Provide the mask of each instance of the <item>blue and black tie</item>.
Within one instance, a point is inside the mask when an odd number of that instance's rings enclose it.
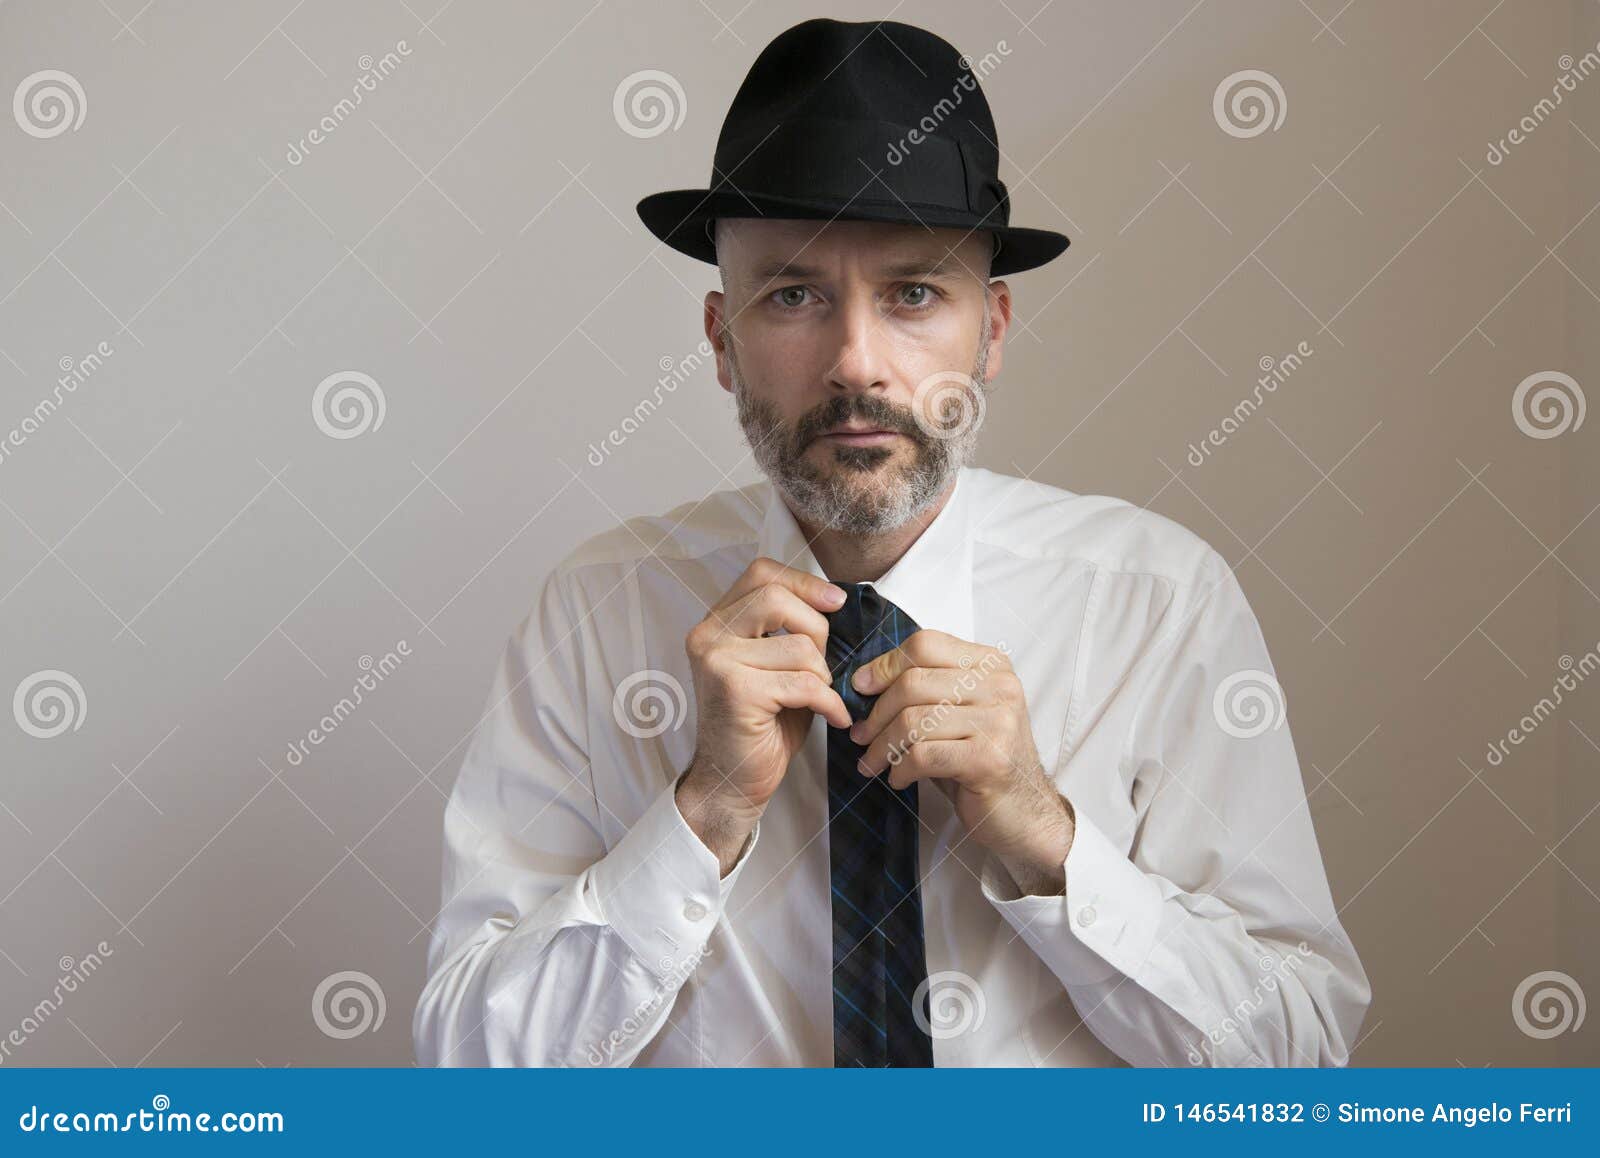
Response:
[[[848,731],[828,726],[829,819],[832,923],[834,1057],[838,1067],[932,1067],[932,1042],[927,1027],[926,965],[918,854],[919,823],[917,784],[898,790],[889,787],[887,770],[868,780],[856,768],[865,748],[851,741]],[[920,628],[913,620],[868,583],[840,584],[848,598],[839,610],[828,615],[827,659],[834,686],[856,722],[866,718],[878,696],[863,696],[850,685],[855,670],[900,644]]]

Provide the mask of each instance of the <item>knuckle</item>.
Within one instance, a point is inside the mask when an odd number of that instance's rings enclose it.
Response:
[[[788,671],[780,674],[781,683],[785,690],[795,694],[806,694],[813,690],[819,681],[814,673],[801,671]]]
[[[752,598],[752,605],[762,611],[769,611],[785,600],[786,591],[779,583],[767,582],[755,592]]]
[[[731,675],[735,665],[726,652],[713,649],[706,652],[701,658],[701,666],[705,673],[713,679],[724,683]]]

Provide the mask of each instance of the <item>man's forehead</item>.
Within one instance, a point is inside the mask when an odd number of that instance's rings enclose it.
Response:
[[[943,273],[984,277],[992,239],[986,231],[950,228],[929,228],[913,224],[854,221],[737,218],[721,222],[718,234],[724,244],[718,256],[732,272],[752,277],[763,278],[838,270],[845,262],[870,274],[901,275]]]

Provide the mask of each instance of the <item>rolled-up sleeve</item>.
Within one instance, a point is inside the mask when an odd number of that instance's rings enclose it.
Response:
[[[1140,1065],[1344,1065],[1370,1000],[1368,981],[1331,900],[1288,723],[1286,702],[1256,619],[1231,571],[1213,552],[1201,583],[1141,657],[1129,682],[1132,708],[1122,755],[1133,820],[1117,827],[1074,800],[1077,828],[1063,865],[1066,887],[1062,896],[1024,896],[997,857],[988,858],[981,878],[984,895],[1066,988],[1089,1029],[1121,1058]]]

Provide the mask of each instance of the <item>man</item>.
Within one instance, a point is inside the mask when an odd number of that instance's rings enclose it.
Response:
[[[809,21],[782,34],[759,55],[723,124],[711,189],[658,194],[640,203],[641,217],[666,244],[721,267],[723,290],[706,295],[704,325],[764,481],[597,535],[557,567],[509,644],[447,810],[443,901],[413,1027],[420,1062],[441,1065],[1338,1065],[1346,1062],[1370,995],[1365,976],[1330,900],[1278,685],[1257,623],[1227,564],[1195,535],[1149,511],[970,466],[990,380],[999,373],[1013,305],[1002,275],[1038,266],[1066,249],[1065,236],[1011,226],[991,115],[967,65],[943,39],[905,24]]]

